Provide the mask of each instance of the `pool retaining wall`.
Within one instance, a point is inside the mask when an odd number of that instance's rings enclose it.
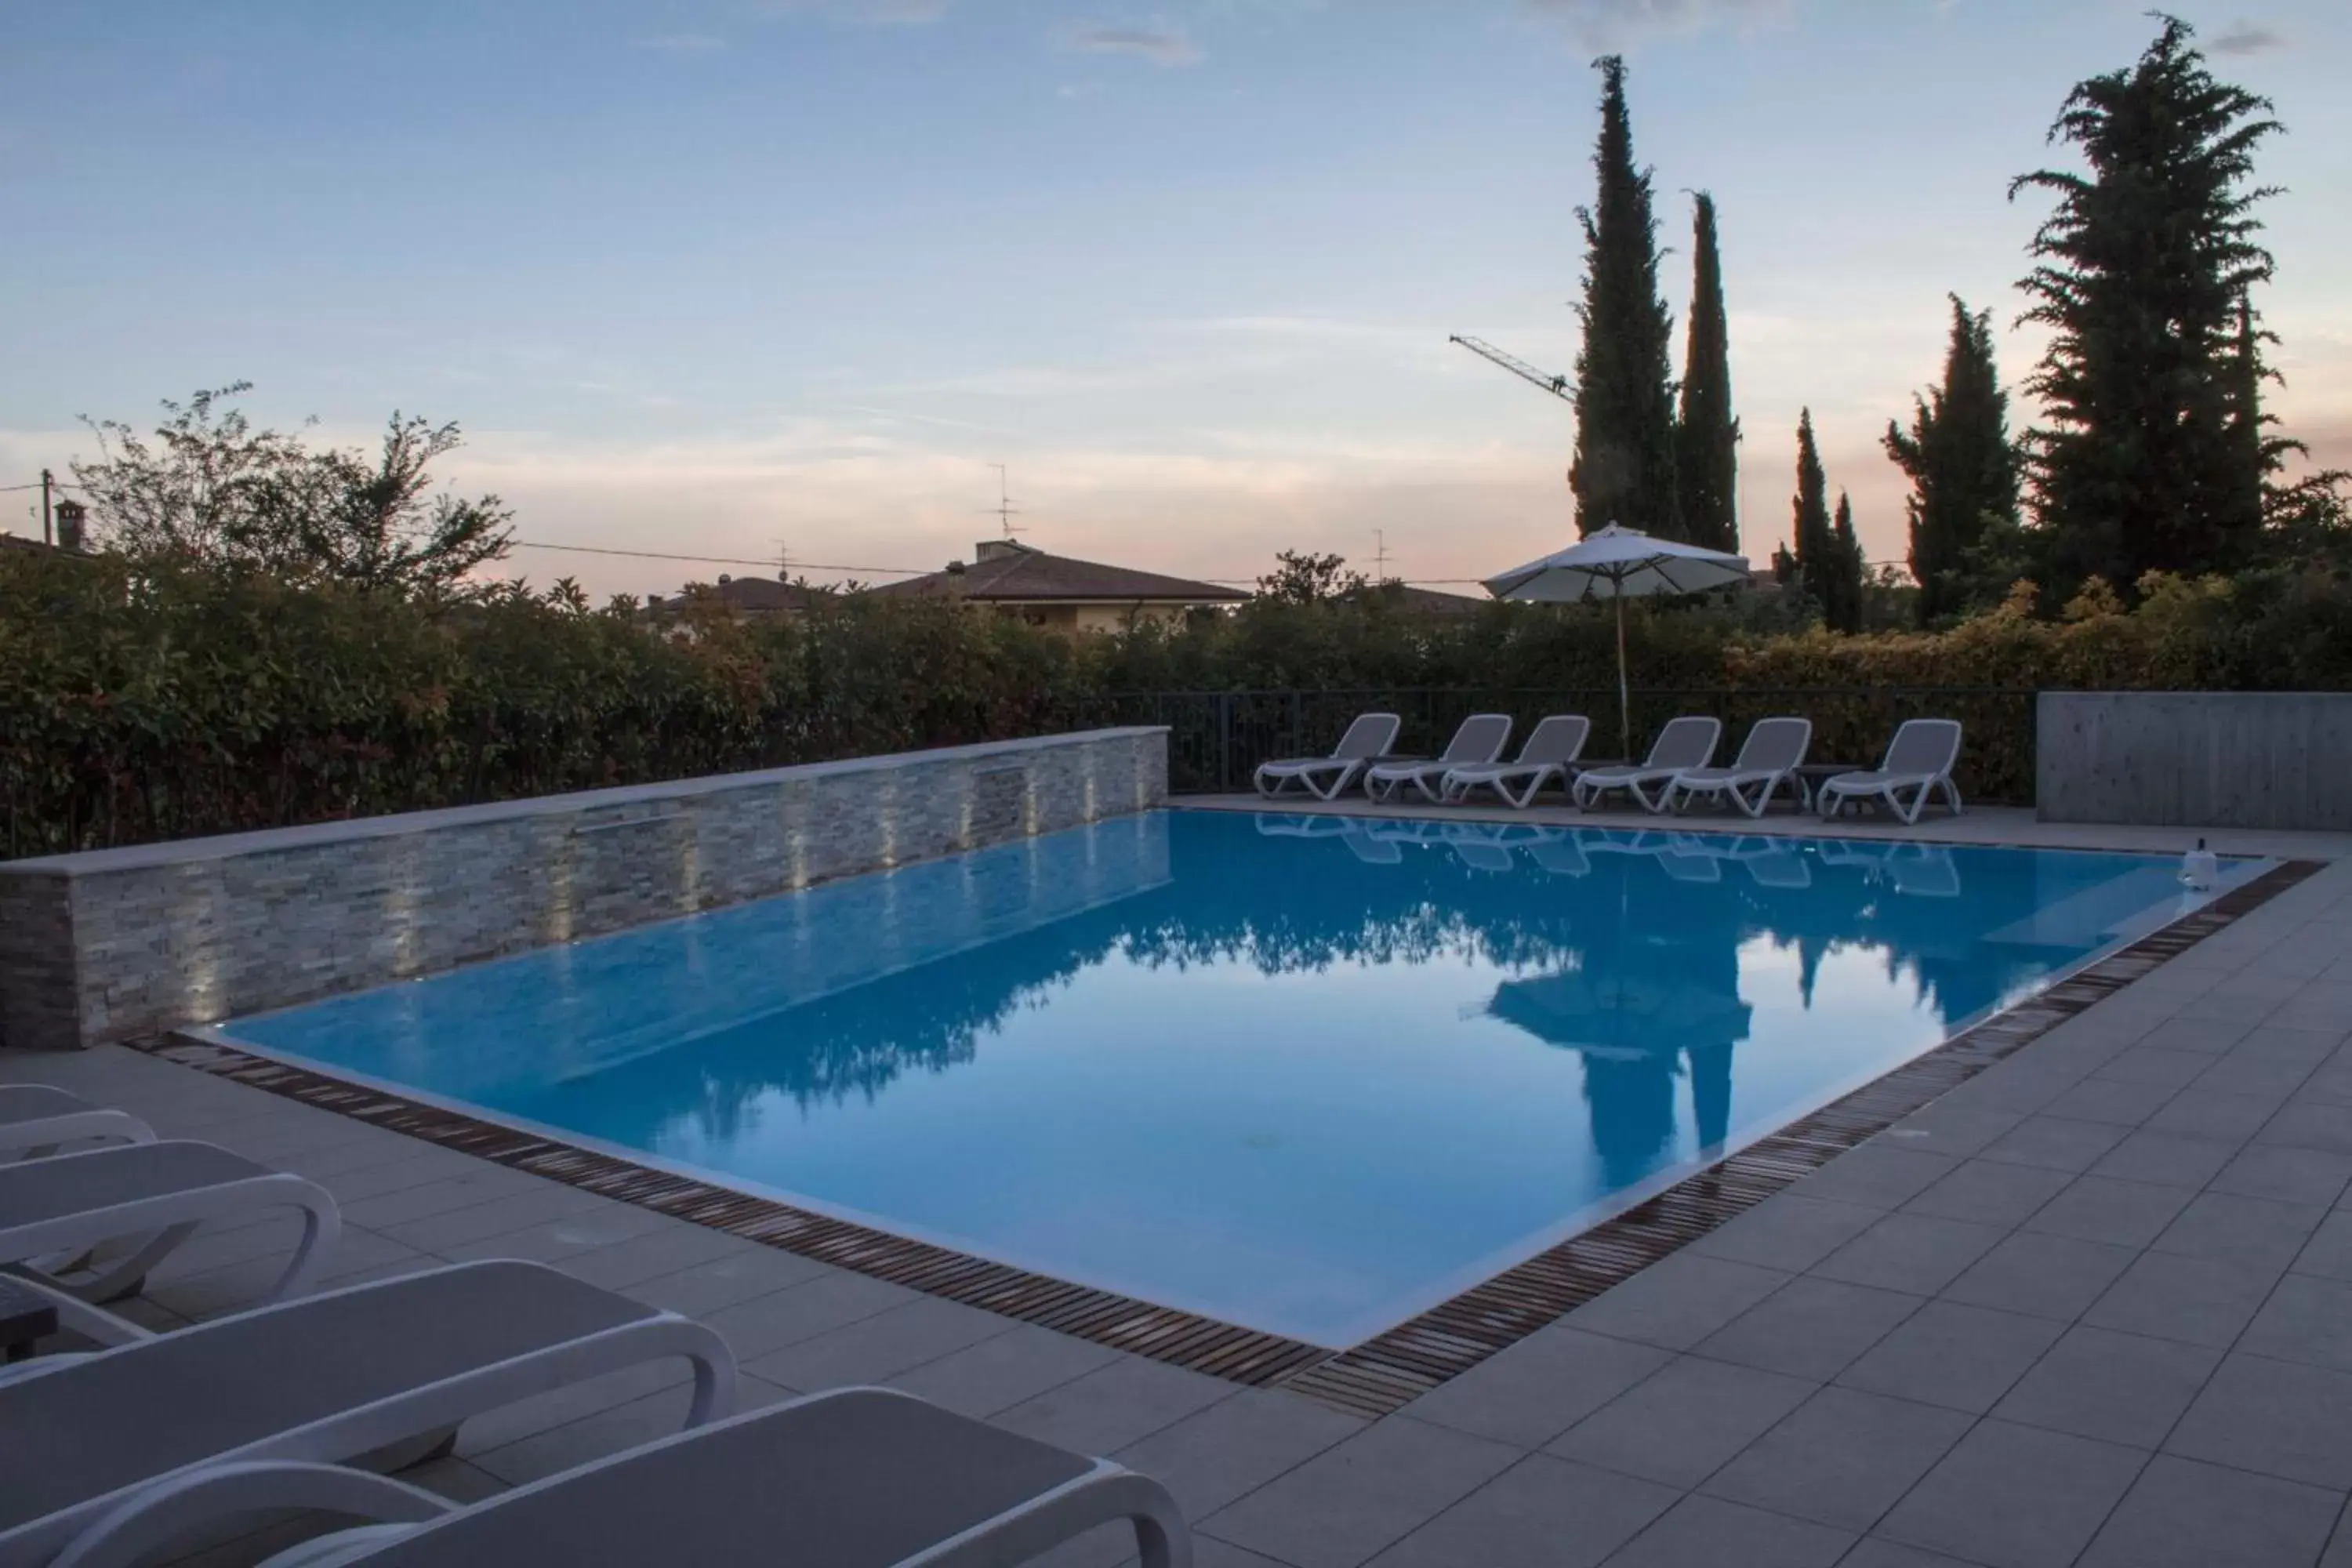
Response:
[[[62,1049],[143,1036],[413,977],[503,954],[591,936],[1161,805],[1167,795],[1167,731],[1136,726],[0,863],[0,1047]]]
[[[2202,692],[2048,692],[2038,697],[2036,782],[2038,813],[2044,821],[2221,828],[2352,830],[2352,693]]]

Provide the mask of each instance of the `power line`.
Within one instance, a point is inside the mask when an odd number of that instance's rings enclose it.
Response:
[[[773,570],[779,563],[770,559],[580,545],[540,541],[518,540],[511,542],[515,548],[703,564],[742,565]],[[790,568],[795,571],[814,571],[904,577],[928,575],[934,569],[862,564],[845,564],[790,560]],[[1481,586],[1484,580],[1473,578],[1397,579],[1412,586]],[[1257,574],[1235,576],[1207,576],[1197,580],[1223,586],[1255,586],[1260,578]],[[38,490],[42,486],[37,483],[0,487],[0,494]],[[60,483],[55,489],[79,489],[83,487]]]
[[[657,552],[517,540],[511,542],[518,548],[712,564],[736,564],[771,568],[776,563],[767,559],[681,552]],[[932,569],[794,561],[791,563],[795,570],[859,573],[899,576],[929,575]],[[1454,579],[1399,579],[1415,585],[1480,585],[1483,579],[1458,578]],[[1205,576],[1197,580],[1221,585],[1253,585],[1260,579],[1253,576]]]
[[[735,564],[772,568],[776,563],[767,559],[636,550],[517,540],[511,542],[518,548],[712,564]],[[795,560],[792,563],[793,570],[857,573],[898,576],[928,575],[932,569],[803,562]],[[1399,579],[1415,585],[1481,585],[1483,579],[1459,578],[1455,579]],[[1220,585],[1255,585],[1258,576],[1208,576],[1196,580]]]
[[[772,560],[565,544],[546,542],[517,540],[510,542],[519,548],[713,564],[738,564],[773,569],[778,563]],[[930,569],[801,562],[793,562],[794,569],[909,576],[928,574]]]

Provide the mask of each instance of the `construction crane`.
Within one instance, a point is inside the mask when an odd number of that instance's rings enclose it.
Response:
[[[1477,338],[1462,335],[1451,335],[1448,342],[1461,345],[1480,356],[1564,400],[1573,401],[1577,390],[1566,376],[1549,374]]]

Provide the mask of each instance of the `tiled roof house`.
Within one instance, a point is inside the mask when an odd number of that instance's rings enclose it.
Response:
[[[1238,604],[1250,596],[1235,588],[1051,554],[1010,540],[979,542],[972,563],[951,563],[947,570],[875,587],[874,594],[894,597],[955,597],[971,605],[993,607],[1038,626],[1075,631],[1120,629],[1139,622],[1177,620],[1191,609]]]

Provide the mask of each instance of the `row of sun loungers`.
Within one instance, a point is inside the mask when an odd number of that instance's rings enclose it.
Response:
[[[1720,883],[1730,868],[1741,868],[1759,888],[1794,889],[1811,887],[1813,864],[1859,868],[1864,877],[1908,896],[1950,897],[1959,893],[1958,866],[1948,847],[1905,841],[1829,840],[1810,852],[1787,837],[1601,829],[1549,829],[1512,824],[1329,816],[1259,817],[1261,836],[1331,840],[1370,866],[1400,866],[1409,847],[1419,846],[1446,850],[1473,871],[1507,873],[1525,863],[1553,876],[1580,878],[1592,874],[1595,858],[1612,855],[1651,858],[1671,879],[1695,883]]]
[[[40,1355],[0,1366],[0,1568],[123,1568],[258,1511],[320,1510],[359,1522],[271,1561],[395,1568],[477,1563],[1011,1564],[1108,1523],[1129,1523],[1145,1568],[1181,1568],[1192,1561],[1185,1524],[1165,1488],[1117,1464],[1064,1451],[886,1389],[845,1389],[736,1415],[737,1367],[725,1342],[705,1325],[526,1261],[468,1262],[318,1294],[304,1294],[339,1232],[333,1200],[315,1184],[205,1143],[158,1138],[139,1120],[52,1088],[0,1085],[0,1268],[103,1348]],[[692,1371],[693,1393],[680,1433],[471,1505],[455,1504],[381,1471],[446,1449],[467,1418],[618,1371],[680,1360]],[[105,1309],[199,1225],[290,1206],[305,1217],[305,1238],[284,1275],[247,1311],[153,1334]]]
[[[1514,761],[1502,760],[1514,723],[1507,714],[1478,714],[1465,721],[1441,755],[1430,760],[1391,756],[1402,722],[1395,714],[1370,713],[1357,717],[1329,756],[1272,761],[1258,767],[1253,782],[1260,794],[1274,798],[1295,787],[1328,802],[1356,784],[1374,802],[1391,803],[1410,794],[1430,803],[1458,803],[1486,788],[1514,807],[1526,808],[1545,787],[1562,786],[1578,808],[1589,809],[1621,793],[1652,813],[1684,810],[1703,798],[1759,818],[1785,791],[1799,807],[1813,807],[1825,818],[1874,801],[1907,824],[1916,824],[1935,798],[1958,815],[1962,803],[1952,775],[1963,733],[1956,720],[1910,720],[1899,727],[1879,768],[1835,773],[1814,787],[1802,772],[1811,743],[1811,722],[1798,717],[1766,718],[1751,727],[1731,765],[1712,765],[1723,734],[1720,721],[1706,716],[1679,716],[1664,727],[1643,762],[1587,767],[1578,765],[1591,726],[1583,715],[1554,715],[1538,721]]]

